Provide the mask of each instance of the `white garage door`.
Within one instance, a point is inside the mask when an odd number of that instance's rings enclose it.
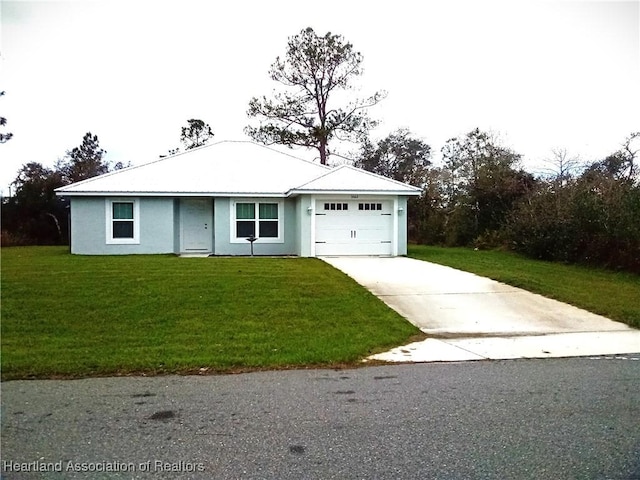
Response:
[[[316,255],[393,255],[393,219],[392,210],[393,202],[388,200],[316,200]]]

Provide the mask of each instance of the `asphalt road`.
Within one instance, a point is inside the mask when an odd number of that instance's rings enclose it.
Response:
[[[640,354],[613,357],[469,362],[465,363],[400,365],[344,370],[298,370],[218,376],[105,378],[68,381],[14,381],[2,383],[2,478],[140,478],[407,479],[640,479]],[[22,468],[54,470],[42,473],[16,472]]]

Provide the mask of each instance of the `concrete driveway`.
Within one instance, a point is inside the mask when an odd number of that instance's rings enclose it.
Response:
[[[408,362],[415,361],[455,361],[468,360],[613,355],[640,352],[640,331],[590,312],[476,275],[440,265],[404,257],[326,257],[322,259],[350,276],[427,334],[428,340],[404,346],[371,358],[380,360]]]

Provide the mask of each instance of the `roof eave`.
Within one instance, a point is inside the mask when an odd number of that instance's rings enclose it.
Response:
[[[62,197],[254,197],[277,198],[284,198],[288,194],[280,192],[140,192],[102,191],[94,192],[82,191],[78,192],[60,191],[56,191],[56,195]]]
[[[382,195],[387,196],[419,196],[422,192],[419,190],[348,190],[333,189],[329,190],[311,189],[308,190],[304,189],[293,189],[288,192],[288,196],[304,194],[316,194],[339,195],[374,195],[378,196]]]

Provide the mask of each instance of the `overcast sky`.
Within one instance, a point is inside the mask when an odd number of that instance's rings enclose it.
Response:
[[[557,146],[590,161],[615,151],[627,135],[640,129],[640,2],[550,1],[353,1],[188,1],[99,0],[66,2],[2,1],[1,89],[7,92],[0,100],[0,114],[9,120],[3,132],[12,131],[14,138],[0,147],[0,186],[5,192],[22,164],[33,160],[50,167],[69,150],[80,144],[87,130],[97,135],[110,161],[137,164],[151,160],[179,145],[180,129],[189,118],[199,118],[210,124],[217,140],[244,139],[248,101],[253,96],[269,94],[277,85],[268,78],[268,68],[278,55],[284,55],[288,37],[311,25],[319,35],[329,31],[344,35],[364,57],[364,74],[359,81],[362,97],[383,88],[389,96],[369,113],[383,122],[371,135],[378,139],[403,126],[439,151],[446,140],[478,127],[499,134],[504,144],[524,155],[525,166],[532,170]]]

